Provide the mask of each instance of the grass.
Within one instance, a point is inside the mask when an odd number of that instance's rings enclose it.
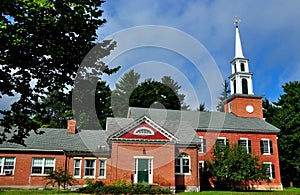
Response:
[[[284,190],[282,191],[219,191],[215,190],[207,191],[197,192],[199,193],[193,192],[188,192],[182,193],[180,194],[187,195],[191,195],[195,194],[200,195],[221,195],[226,194],[224,195],[239,194],[245,194],[245,195],[249,194],[249,195],[253,194],[270,195],[282,194],[291,195],[300,195],[300,188],[284,188]]]
[[[239,194],[249,194],[249,195],[253,194],[272,195],[280,194],[295,195],[300,195],[300,188],[286,188],[282,191],[250,191],[246,192],[230,191],[219,191],[215,190],[198,192],[199,193],[194,192],[190,192],[180,193],[182,195],[221,195],[226,194],[224,195]],[[0,191],[0,195],[41,195],[45,194],[46,195],[50,194],[63,195],[84,195],[79,193],[74,192],[64,191],[59,192],[55,190],[6,190],[4,191]]]
[[[66,191],[61,191],[59,192],[55,190],[5,190],[1,190],[0,193],[0,195],[48,195],[52,194],[61,195],[82,195],[82,194],[74,192]]]

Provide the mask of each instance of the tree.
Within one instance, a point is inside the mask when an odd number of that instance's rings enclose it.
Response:
[[[140,78],[140,74],[135,72],[133,71],[135,70],[130,70],[129,72],[124,74],[118,83],[115,84],[115,89],[112,93],[112,103],[113,115],[116,117],[126,117],[128,110],[129,103],[129,99],[131,94],[138,85],[139,80]]]
[[[179,99],[182,111],[183,110],[187,110],[189,109],[189,105],[184,102],[185,95],[184,94],[180,94],[179,91],[181,88],[181,86],[169,76],[165,76],[161,78],[161,80],[162,84],[163,84],[171,88],[177,95]]]
[[[207,109],[205,107],[205,103],[203,103],[199,104],[199,107],[197,109],[197,111],[207,112]]]
[[[103,11],[99,9],[104,1],[99,0],[83,1],[69,1],[33,0],[35,1],[21,0],[7,0],[0,3],[0,98],[4,95],[12,96],[19,95],[19,99],[11,105],[11,109],[6,111],[1,110],[0,114],[4,116],[0,122],[4,130],[0,135],[0,142],[7,141],[24,144],[24,139],[29,135],[29,131],[36,130],[40,125],[32,119],[39,111],[37,103],[45,98],[45,93],[52,91],[62,91],[69,86],[74,86],[74,80],[78,69],[85,56],[96,44],[97,35],[96,30],[107,21],[101,18]],[[114,41],[104,41],[98,45],[98,51],[94,53],[98,58],[107,56],[116,45]],[[101,64],[92,70],[93,73],[98,72],[98,77],[104,71],[104,64]],[[10,132],[13,126],[18,128],[18,132]],[[8,136],[9,133],[13,134]]]
[[[169,87],[157,81],[151,80],[153,79],[148,79],[141,83],[132,93],[130,97],[129,104],[130,106],[135,107],[150,108],[148,107],[158,108],[162,108],[162,104],[165,109],[175,109],[179,110],[180,108],[180,101],[176,93]]]
[[[48,172],[46,177],[47,178],[45,179],[49,181],[45,184],[48,185],[52,185],[54,187],[56,183],[57,185],[58,191],[62,186],[65,190],[66,185],[68,185],[72,186],[76,181],[73,177],[72,173],[71,175],[67,170],[63,170],[60,166],[58,169],[53,171],[54,172]]]
[[[48,96],[40,102],[37,102],[37,106],[39,106],[39,112],[34,116],[34,120],[38,123],[40,127],[45,128],[49,127],[54,128],[66,128],[67,126],[67,120],[73,118],[72,106],[71,101],[71,91],[70,91],[66,93],[58,91],[53,91],[46,95]]]
[[[270,181],[266,173],[267,171],[266,167],[259,163],[259,158],[250,154],[248,154],[246,150],[239,145],[235,144],[231,147],[227,141],[226,146],[220,147],[216,142],[213,154],[212,161],[208,161],[208,166],[211,173],[214,178],[216,183],[218,187],[223,188],[235,189],[239,183],[243,183],[256,182],[263,180]]]
[[[225,79],[223,86],[223,90],[220,97],[219,96],[219,101],[217,107],[216,106],[217,110],[217,111],[222,112],[226,111],[224,109],[224,102],[227,98],[229,93],[230,93],[230,90],[227,88],[229,88],[229,84]]]
[[[299,143],[300,135],[300,81],[295,81],[287,83],[283,86],[284,95],[283,93],[278,100],[272,104],[267,100],[263,101],[264,112],[264,116],[268,122],[275,126],[281,130],[278,134],[278,143],[280,164],[281,174],[283,185],[287,186],[292,182],[299,186],[300,182],[300,163],[298,159],[300,158],[300,141]]]

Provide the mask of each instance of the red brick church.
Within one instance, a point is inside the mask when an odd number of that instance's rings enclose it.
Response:
[[[206,112],[137,108],[129,108],[127,118],[107,118],[106,130],[76,130],[76,124],[74,120],[68,121],[68,129],[38,129],[44,133],[40,135],[33,133],[26,139],[26,147],[11,143],[0,144],[0,187],[25,188],[36,188],[45,186],[45,176],[48,171],[52,171],[60,167],[69,171],[78,181],[77,186],[85,185],[86,178],[103,181],[105,183],[113,183],[119,180],[135,183],[141,182],[163,186],[173,190],[198,191],[208,183],[204,181],[205,162],[211,158],[214,144],[224,145],[228,142],[241,144],[248,152],[259,157],[260,161],[268,166],[267,176],[271,179],[271,183],[258,183],[250,186],[255,189],[282,190],[278,153],[277,134],[280,130],[266,122],[263,118],[262,105],[262,97],[253,93],[252,74],[249,70],[248,60],[243,55],[238,26],[236,24],[235,57],[231,62],[232,72],[230,77],[231,95],[225,102],[225,112]]]

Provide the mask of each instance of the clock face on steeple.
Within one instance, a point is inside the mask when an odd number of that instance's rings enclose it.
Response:
[[[246,111],[249,113],[253,113],[254,111],[254,107],[251,105],[247,105],[246,107]]]
[[[236,26],[235,31],[236,31],[235,35],[235,55],[233,59],[230,63],[231,63],[231,70],[232,74],[229,77],[230,82],[231,96],[226,99],[225,112],[230,112],[234,114],[239,117],[254,118],[263,118],[262,97],[264,96],[255,95],[253,91],[253,83],[252,81],[253,73],[249,71],[249,59],[244,57],[242,49],[242,44],[239,31],[238,25],[240,20],[236,19],[235,22]]]

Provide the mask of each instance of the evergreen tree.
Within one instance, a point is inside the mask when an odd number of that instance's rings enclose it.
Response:
[[[181,88],[181,86],[169,76],[165,76],[161,78],[161,82],[172,89],[178,96],[181,106],[181,109],[184,110],[189,110],[189,105],[184,102],[185,94],[180,94],[179,91]]]
[[[223,90],[220,97],[219,96],[219,101],[217,107],[216,106],[217,110],[218,111],[222,112],[226,111],[224,109],[224,102],[227,98],[229,93],[230,93],[230,90],[227,88],[229,88],[229,84],[225,79],[223,86]]]
[[[197,109],[197,111],[207,112],[207,110],[205,106],[205,103],[201,103]]]
[[[135,70],[130,70],[129,72],[124,74],[118,83],[115,84],[115,89],[112,93],[112,101],[111,99],[112,105],[113,115],[116,117],[126,117],[128,111],[129,103],[129,99],[131,94],[138,85],[139,80],[140,78],[140,74],[135,72],[133,71]]]
[[[280,95],[278,101],[272,104],[267,100],[263,101],[264,112],[264,116],[266,119],[266,121],[279,128],[281,131],[278,135],[278,143],[280,164],[281,174],[283,185],[288,186],[292,182],[298,185],[300,182],[300,163],[298,159],[300,159],[300,141],[299,143],[300,135],[300,81],[295,81],[293,82],[286,83],[283,87],[284,94]]]

